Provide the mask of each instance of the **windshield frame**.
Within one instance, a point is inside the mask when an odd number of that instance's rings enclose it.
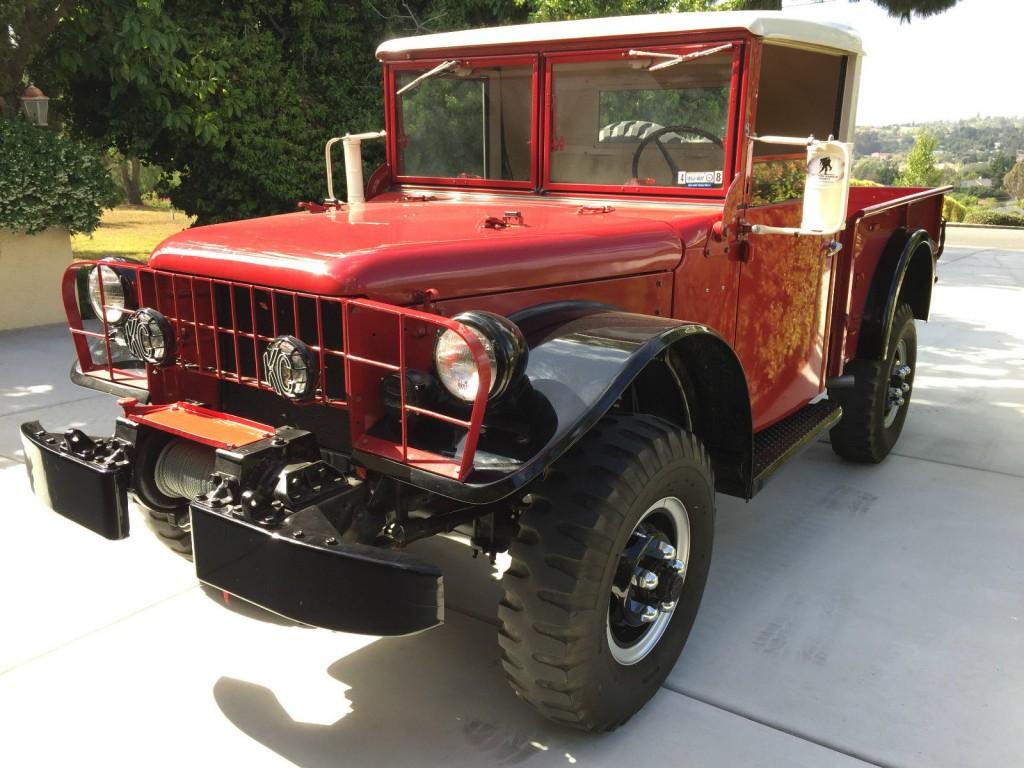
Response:
[[[737,122],[741,112],[739,103],[744,92],[742,61],[745,50],[743,38],[730,38],[652,46],[639,44],[628,47],[594,50],[550,53],[545,56],[543,81],[544,111],[542,118],[542,130],[544,151],[542,161],[542,187],[545,191],[610,194],[632,197],[708,198],[717,199],[724,198],[737,169],[736,146]],[[732,44],[731,54],[732,58],[725,134],[723,138],[723,185],[717,188],[677,187],[650,185],[627,185],[589,184],[582,182],[555,182],[551,180],[552,158],[554,147],[554,67],[559,64],[628,60],[631,49],[640,47],[645,51],[670,54],[687,54],[725,44]],[[686,67],[688,62],[683,61],[673,66]]]
[[[479,56],[444,56],[388,63],[385,70],[385,108],[387,139],[387,153],[392,170],[392,178],[396,183],[420,186],[436,186],[465,188],[534,190],[538,187],[539,166],[538,162],[540,57],[536,54],[519,54],[515,55]],[[470,67],[527,66],[531,68],[530,131],[530,180],[515,180],[476,178],[416,176],[402,174],[399,166],[398,133],[400,98],[397,94],[397,83],[399,74],[410,70],[426,71],[452,58]]]

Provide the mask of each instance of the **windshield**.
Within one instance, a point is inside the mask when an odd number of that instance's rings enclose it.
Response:
[[[400,177],[430,179],[476,179],[506,182],[531,182],[533,165],[531,152],[533,67],[529,64],[506,66],[474,66],[472,62],[445,62],[446,66],[433,65],[397,70],[395,78],[397,114],[397,172]]]
[[[729,113],[733,55],[730,50],[661,66],[669,57],[645,58],[636,50],[629,56],[611,60],[556,63],[552,65],[553,108],[549,181],[554,184],[668,187],[678,190],[722,188],[725,182],[725,143]]]

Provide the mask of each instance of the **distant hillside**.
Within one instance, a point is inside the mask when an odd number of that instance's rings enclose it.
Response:
[[[1018,152],[1024,152],[1024,117],[977,117],[963,120],[873,127],[865,126],[856,128],[855,157],[865,157],[878,153],[902,156],[910,149],[918,132],[923,128],[937,137],[939,142],[937,158],[940,162],[967,164],[988,162],[994,154],[1001,153],[1016,158]]]

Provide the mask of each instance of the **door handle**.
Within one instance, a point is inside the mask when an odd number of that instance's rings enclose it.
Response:
[[[842,243],[834,239],[822,246],[826,257],[835,257],[843,248]]]

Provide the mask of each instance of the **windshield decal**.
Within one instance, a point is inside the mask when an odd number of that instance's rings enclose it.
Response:
[[[723,182],[723,170],[718,170],[689,172],[680,170],[677,175],[677,186],[704,188],[720,187]]]

